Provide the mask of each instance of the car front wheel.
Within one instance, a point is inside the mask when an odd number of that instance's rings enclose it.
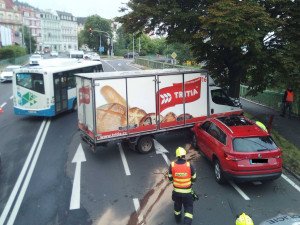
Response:
[[[192,145],[194,149],[198,149],[197,142],[197,138],[195,134],[193,134],[192,141]]]
[[[216,181],[220,184],[226,183],[225,182],[226,180],[224,176],[224,172],[223,171],[220,163],[218,159],[215,159],[214,162],[214,172]]]

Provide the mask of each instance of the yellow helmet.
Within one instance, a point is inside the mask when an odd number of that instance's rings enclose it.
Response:
[[[252,220],[249,216],[244,213],[242,213],[236,220],[236,225],[254,225],[253,221]]]
[[[180,147],[179,146],[176,150],[176,157],[181,157],[186,155],[186,150],[184,148]]]

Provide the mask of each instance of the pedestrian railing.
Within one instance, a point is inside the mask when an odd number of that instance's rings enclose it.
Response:
[[[248,91],[248,86],[242,85],[240,87],[240,96],[244,98],[248,99],[261,104],[268,106],[273,109],[277,111],[282,111],[283,105],[283,101],[282,103],[284,93],[282,93],[271,91],[266,90],[261,93],[257,93],[259,94],[257,96],[253,96],[247,95]],[[298,101],[296,97],[293,103],[292,110],[293,114],[300,116],[300,108],[299,99]]]
[[[0,60],[0,66],[1,68],[6,66],[9,65],[22,65],[28,61],[30,56],[31,55],[25,55],[20,57],[14,58],[10,58],[2,60]]]

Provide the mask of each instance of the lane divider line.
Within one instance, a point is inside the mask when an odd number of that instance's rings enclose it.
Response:
[[[4,209],[1,215],[0,220],[0,224],[4,224],[5,221],[15,199],[20,187],[23,180],[26,172],[32,159],[34,152],[35,154],[36,147],[44,129],[46,123],[46,119],[44,119],[40,127],[36,137],[28,155],[25,162],[20,174],[16,182],[8,200]]]
[[[13,96],[11,96],[10,99],[13,99]]]
[[[7,225],[13,225],[20,208],[21,204],[23,200],[30,181],[37,162],[39,156],[46,137],[51,121],[49,118],[48,120],[40,141],[38,147],[36,151],[30,167],[29,169],[23,185],[19,195],[12,212],[11,214],[8,222]]]
[[[124,151],[121,145],[121,143],[118,143],[118,145],[121,157],[125,171],[125,173],[128,177],[129,176],[131,175],[127,161],[125,156]]]
[[[4,102],[1,106],[2,109],[7,103],[8,102]]]
[[[283,174],[281,175],[282,177],[283,178],[292,186],[299,192],[300,192],[300,187],[294,183],[291,179],[290,179],[285,175]]]
[[[232,186],[244,199],[248,201],[249,200],[251,199],[238,187],[235,183],[230,180],[228,180],[229,182]]]

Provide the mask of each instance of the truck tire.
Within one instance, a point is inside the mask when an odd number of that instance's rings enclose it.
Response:
[[[139,138],[137,145],[137,149],[140,153],[144,154],[148,153],[154,149],[154,142],[152,137],[150,136],[143,136]]]

